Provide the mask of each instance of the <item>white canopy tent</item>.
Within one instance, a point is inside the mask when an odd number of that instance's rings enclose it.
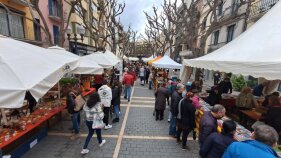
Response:
[[[147,58],[142,58],[143,61],[146,62],[150,61],[156,58],[152,55],[153,56],[151,56]]]
[[[134,57],[129,57],[129,61],[138,61],[139,59],[140,58]]]
[[[165,56],[161,58],[161,59],[157,61],[152,63],[152,66],[159,68],[175,69],[181,69],[182,67],[182,65],[178,63],[173,60],[168,56]]]
[[[205,56],[194,59],[185,60],[183,61],[184,65],[193,67],[209,69],[210,70],[217,70],[227,72],[231,72],[235,74],[250,75],[257,77],[264,77],[269,80],[281,79],[281,11],[281,2],[278,2],[274,7],[255,24],[245,32],[230,43],[219,49]]]
[[[112,60],[114,60],[120,62],[122,61],[112,52],[108,50],[106,50],[104,54]]]
[[[79,66],[74,70],[70,73],[77,74],[102,74],[103,72],[103,67],[99,66],[98,64],[91,60],[86,57],[88,56],[85,56],[81,57],[65,50],[66,49],[56,46],[52,46],[54,47],[49,47],[48,50],[52,50],[49,52],[54,53],[61,54],[65,56],[72,56],[73,58],[77,58],[78,61],[79,59]]]
[[[26,91],[30,91],[33,97],[37,100],[40,98],[51,88],[67,73],[75,69],[79,65],[79,61],[75,58],[54,53],[50,53],[47,49],[36,46],[23,42],[19,41],[0,35],[0,75],[1,73],[0,82],[0,108],[20,108],[23,104],[24,99]]]
[[[112,59],[105,54],[101,52],[95,52],[93,53],[84,57],[86,57],[92,61],[96,62],[98,64],[104,68],[111,68],[117,65],[119,61],[117,60],[110,60]]]

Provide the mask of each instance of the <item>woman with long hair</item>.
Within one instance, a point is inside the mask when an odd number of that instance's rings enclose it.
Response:
[[[89,143],[95,131],[96,131],[97,137],[98,143],[99,141],[99,146],[102,147],[106,141],[107,140],[102,139],[101,130],[104,126],[103,121],[104,114],[100,102],[101,101],[98,92],[91,94],[86,104],[83,109],[85,111],[86,119],[86,124],[88,128],[89,131],[86,139],[84,145],[83,149],[81,152],[81,154],[87,154],[89,151],[89,149],[87,149]]]

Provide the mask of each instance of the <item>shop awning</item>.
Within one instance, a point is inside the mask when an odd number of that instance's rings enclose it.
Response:
[[[115,60],[111,60],[110,57],[102,52],[95,52],[93,53],[84,57],[86,57],[92,61],[96,62],[96,63],[104,68],[111,68],[117,65],[119,61]]]
[[[77,58],[79,61],[79,65],[75,70],[71,71],[71,73],[76,74],[102,74],[103,72],[103,67],[102,67],[93,61],[87,58],[87,56],[83,56],[81,57],[70,52],[65,50],[66,49],[56,46],[52,46],[54,47],[49,47],[48,50],[50,50],[50,53],[55,53],[64,55],[65,57],[68,56],[72,56],[73,58]]]
[[[70,56],[58,55],[54,53],[50,53],[47,49],[36,46],[23,42],[19,41],[0,35],[0,75],[1,73],[0,82],[0,108],[17,108],[22,107],[26,91],[30,91],[33,97],[37,100],[43,96],[51,88],[67,73],[75,69],[79,65],[79,61],[77,59]]]
[[[281,79],[281,11],[281,2],[278,2],[274,7],[257,22],[245,32],[234,40],[228,44],[221,48],[211,53],[199,58],[194,59],[184,60],[183,63],[187,66],[209,69],[210,70],[217,70],[225,72],[231,72],[235,74],[250,75],[256,77],[264,77],[269,80]]]
[[[181,69],[182,65],[178,63],[173,60],[168,56],[165,56],[163,57],[157,61],[156,61],[152,63],[152,66],[159,68],[175,69]]]

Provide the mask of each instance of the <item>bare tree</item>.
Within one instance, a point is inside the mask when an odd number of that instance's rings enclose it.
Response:
[[[125,3],[118,3],[117,0],[98,0],[98,4],[99,12],[97,20],[94,16],[87,17],[88,15],[85,9],[83,9],[82,2],[82,0],[75,0],[79,3],[77,3],[77,7],[76,11],[81,18],[82,18],[84,27],[89,31],[90,36],[94,41],[95,47],[100,50],[105,50],[106,44],[108,44],[112,49],[112,43],[111,45],[110,37],[114,36],[118,33],[114,31],[114,27],[118,26],[118,22],[116,22],[116,18],[121,14],[123,13],[125,7]]]

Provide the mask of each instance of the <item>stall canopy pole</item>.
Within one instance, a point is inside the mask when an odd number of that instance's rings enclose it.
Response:
[[[1,107],[1,112],[4,125],[7,125],[8,124],[6,114],[4,109],[2,108]]]

